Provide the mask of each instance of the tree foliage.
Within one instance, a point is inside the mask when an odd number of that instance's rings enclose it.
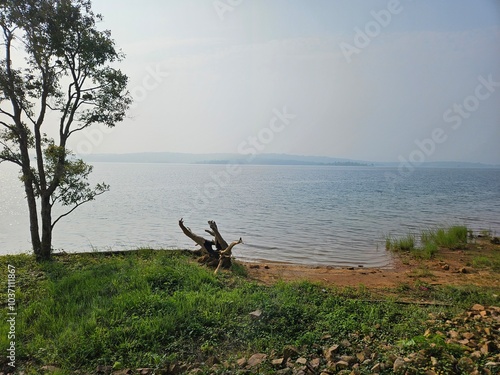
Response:
[[[29,210],[31,237],[34,252],[38,258],[50,258],[53,226],[63,217],[72,212],[75,208],[108,190],[109,186],[103,183],[91,187],[87,179],[93,168],[75,157],[67,145],[68,140],[73,134],[97,124],[113,127],[123,120],[131,100],[126,88],[128,77],[114,66],[124,58],[123,54],[117,50],[108,30],[98,30],[97,25],[102,16],[93,13],[90,0],[5,0],[0,3],[1,46],[4,55],[0,57],[0,161],[12,162],[20,167]],[[53,220],[52,207],[56,204],[68,206],[70,210]],[[41,238],[39,225],[41,220]]]

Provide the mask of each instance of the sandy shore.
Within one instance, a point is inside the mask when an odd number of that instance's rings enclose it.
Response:
[[[473,259],[478,256],[486,256],[492,252],[500,252],[500,245],[496,245],[485,239],[478,241],[474,244],[469,244],[467,250],[441,250],[433,260],[419,260],[413,259],[408,256],[395,256],[393,267],[389,269],[367,268],[361,267],[338,268],[327,266],[311,266],[274,262],[243,263],[248,271],[249,277],[267,284],[273,283],[280,280],[287,281],[305,280],[322,283],[326,285],[344,287],[348,286],[355,287],[362,285],[370,289],[394,288],[406,283],[411,285],[418,281],[434,285],[472,285],[500,287],[500,279],[496,271],[486,268],[479,268],[473,267]]]

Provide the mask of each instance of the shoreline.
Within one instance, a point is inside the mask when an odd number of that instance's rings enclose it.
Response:
[[[416,259],[404,253],[397,253],[392,256],[393,261],[391,268],[367,267],[338,267],[318,265],[307,265],[284,262],[265,261],[251,262],[235,259],[240,263],[244,265],[250,278],[268,285],[278,282],[306,281],[318,283],[327,286],[350,287],[364,287],[368,289],[388,289],[415,284],[426,284],[432,286],[446,285],[455,286],[471,285],[489,287],[500,287],[500,280],[496,271],[486,267],[478,267],[474,266],[476,258],[500,253],[500,245],[491,243],[485,239],[469,245],[466,249],[455,250],[441,249],[432,259]]]
[[[326,286],[349,287],[362,287],[373,290],[390,289],[417,283],[424,283],[432,286],[447,285],[455,286],[470,285],[489,287],[500,287],[500,281],[497,276],[497,272],[487,267],[477,267],[473,266],[475,258],[489,255],[500,254],[500,244],[493,244],[486,238],[478,238],[473,243],[469,243],[465,249],[455,250],[441,249],[432,259],[416,259],[405,253],[391,253],[389,266],[381,267],[335,265],[306,264],[260,259],[251,259],[234,257],[234,260],[244,266],[250,278],[258,282],[269,285],[282,281],[286,282],[307,281],[322,284]],[[111,255],[137,251],[142,249],[132,249],[128,250],[119,250],[97,251],[96,254],[107,254]],[[56,256],[85,254],[93,252],[74,252],[57,251],[52,254]],[[194,250],[184,249],[153,249],[151,251],[176,251],[192,254]],[[8,256],[17,254],[3,254]]]

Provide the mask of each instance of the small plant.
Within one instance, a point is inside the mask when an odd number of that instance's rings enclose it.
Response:
[[[416,235],[410,234],[400,238],[386,237],[386,250],[401,251],[410,252],[414,258],[429,259],[433,258],[440,248],[456,249],[464,247],[467,243],[468,235],[468,229],[464,226],[453,226],[447,229],[443,228],[424,230],[420,233],[419,246],[416,245],[417,242]]]
[[[415,249],[415,236],[410,233],[405,236],[406,237],[399,238],[395,238],[387,237],[386,240],[386,249],[388,250],[409,252]]]
[[[468,232],[467,227],[463,226],[452,226],[448,228],[440,228],[433,230],[422,231],[421,236],[421,242],[424,246],[428,244],[433,244],[438,247],[441,247],[451,249],[456,249],[462,247],[467,244]]]

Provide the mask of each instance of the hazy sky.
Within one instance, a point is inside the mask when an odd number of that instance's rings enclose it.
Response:
[[[130,89],[136,101],[127,119],[111,132],[82,134],[70,145],[76,152],[140,152],[147,151],[248,153],[254,151],[330,156],[373,161],[396,161],[406,159],[431,161],[444,160],[473,161],[500,164],[500,0],[390,0],[287,0],[93,0],[93,9],[105,17],[100,27],[110,29],[118,47],[127,55],[120,67],[130,76]]]

